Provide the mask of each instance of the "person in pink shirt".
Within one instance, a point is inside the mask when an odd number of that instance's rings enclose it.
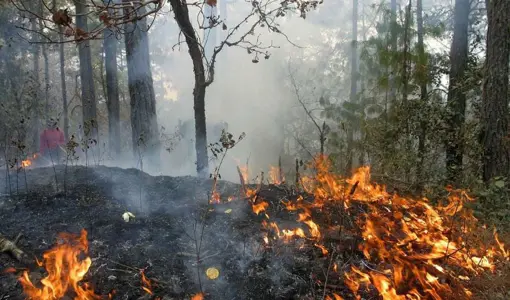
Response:
[[[61,147],[65,147],[65,140],[64,133],[59,129],[55,120],[51,119],[47,123],[47,127],[40,135],[40,149],[39,153],[49,162],[54,163],[58,163],[60,157]]]

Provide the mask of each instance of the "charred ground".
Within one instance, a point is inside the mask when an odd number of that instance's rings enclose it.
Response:
[[[262,246],[261,215],[255,215],[246,199],[235,199],[229,203],[207,206],[213,180],[200,180],[194,177],[182,177],[150,176],[138,170],[102,167],[60,166],[55,169],[47,168],[20,171],[1,178],[5,184],[0,202],[0,232],[8,238],[23,234],[18,246],[32,257],[41,258],[43,253],[54,245],[58,232],[79,233],[82,228],[88,230],[89,254],[93,262],[86,279],[93,284],[98,294],[107,295],[115,290],[114,299],[136,299],[141,298],[186,299],[203,289],[207,299],[311,299],[323,297],[317,274],[324,274],[329,263],[328,259],[323,257],[320,249],[306,244],[268,248]],[[260,196],[270,203],[269,211],[284,224],[288,222],[291,227],[298,226],[295,213],[282,209],[280,200],[294,196],[289,190],[270,185],[259,190]],[[22,288],[17,279],[19,274],[0,274],[0,299],[24,299]],[[45,274],[43,269],[18,261],[1,253],[0,269],[15,268],[19,270],[29,267],[32,280],[37,283]],[[217,188],[221,195],[240,196],[241,185],[220,181]],[[148,295],[142,288],[140,269],[145,269],[145,274],[153,283],[153,296]],[[206,279],[205,269],[215,266],[221,273],[217,280]],[[127,210],[137,217],[126,224],[121,216]],[[355,245],[351,242],[341,244],[353,254]],[[201,246],[197,259],[197,245]]]

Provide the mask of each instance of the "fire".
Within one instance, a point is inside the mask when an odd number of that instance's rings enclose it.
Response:
[[[313,200],[305,201],[301,195],[294,200],[282,201],[283,206],[289,211],[296,211],[298,215],[297,221],[307,226],[307,233],[301,228],[283,229],[266,214],[266,220],[262,220],[262,226],[268,233],[263,238],[264,244],[269,245],[272,240],[281,240],[286,243],[297,238],[302,238],[313,242],[310,244],[320,249],[325,256],[330,253],[323,243],[324,229],[317,224],[314,214],[328,214],[330,207],[338,204],[347,212],[354,204],[365,207],[362,212],[357,213],[357,221],[363,241],[359,247],[365,257],[374,267],[353,267],[346,273],[344,282],[357,299],[361,299],[360,292],[371,287],[375,289],[384,300],[470,298],[472,293],[462,284],[482,272],[495,270],[495,262],[499,259],[510,260],[510,253],[494,232],[494,245],[488,246],[483,241],[477,240],[476,232],[480,229],[475,218],[470,211],[465,208],[465,204],[474,200],[464,191],[447,187],[449,195],[445,204],[433,205],[426,199],[410,199],[386,192],[385,186],[370,183],[370,167],[366,166],[358,169],[351,178],[346,178],[330,172],[330,164],[327,157],[318,157],[312,167],[316,173],[312,176],[300,178],[307,194],[313,195]],[[268,209],[269,203],[260,198],[256,191],[247,189],[246,196],[257,201],[252,203],[253,212],[257,214]],[[325,298],[332,299],[342,299],[337,294]],[[273,167],[271,174],[278,170]]]
[[[77,257],[88,254],[87,232],[84,229],[79,236],[74,234],[64,233],[59,234],[59,239],[63,242],[58,244],[52,249],[43,254],[43,258],[42,265],[46,268],[48,275],[40,281],[41,287],[36,287],[29,277],[29,273],[25,270],[19,280],[25,293],[30,299],[39,300],[60,299],[64,297],[68,292],[73,291],[76,295],[74,299],[79,300],[84,300],[101,299],[101,296],[95,294],[93,289],[88,283],[82,283],[83,278],[90,268],[92,262],[89,256],[81,260]]]
[[[142,288],[147,294],[152,295],[153,295],[152,289],[152,285],[151,281],[147,279],[143,270],[140,271],[142,283]]]
[[[22,168],[26,168],[31,166],[33,162],[33,160],[37,159],[38,155],[37,153],[35,154],[33,154],[30,158],[29,156],[26,160],[22,160],[21,162],[21,166]]]
[[[204,297],[203,293],[199,293],[194,295],[191,297],[191,300],[203,300],[204,298]]]
[[[281,170],[279,167],[275,167],[271,166],[268,175],[269,175],[270,183],[277,185],[281,185],[284,181],[285,182],[284,174],[282,174]]]

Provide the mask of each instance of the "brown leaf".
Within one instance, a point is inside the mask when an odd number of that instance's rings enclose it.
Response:
[[[62,26],[67,26],[72,23],[72,19],[68,14],[68,13],[67,9],[59,9],[52,15],[52,19],[55,24]]]
[[[99,20],[105,24],[106,26],[110,26],[111,24],[111,19],[108,13],[109,12],[102,12],[99,16]]]
[[[88,38],[88,32],[87,32],[82,29],[77,27],[75,30],[75,39],[78,40],[82,40],[86,38]]]
[[[66,28],[64,32],[64,34],[66,37],[70,37],[74,35],[74,29],[70,26],[66,27]]]

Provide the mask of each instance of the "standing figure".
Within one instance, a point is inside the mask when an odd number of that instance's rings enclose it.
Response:
[[[65,140],[64,133],[57,127],[57,123],[54,119],[47,120],[47,128],[41,133],[40,138],[40,153],[46,164],[54,164],[59,162],[61,154],[64,150],[65,144]]]

